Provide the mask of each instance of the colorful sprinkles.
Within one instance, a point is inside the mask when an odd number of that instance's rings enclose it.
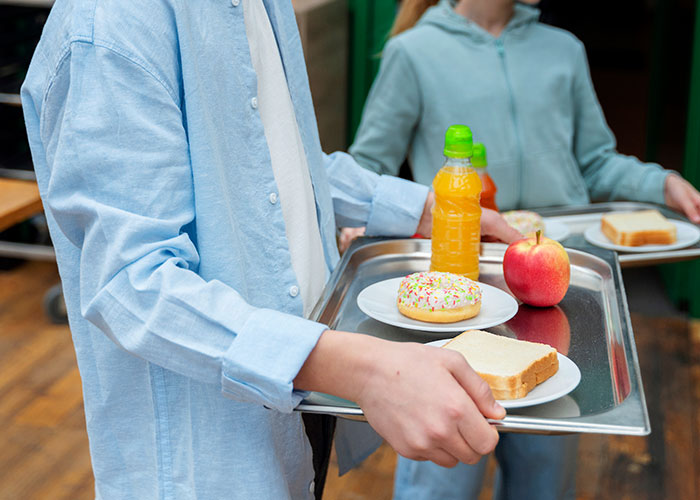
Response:
[[[476,282],[460,275],[442,272],[420,272],[406,276],[400,284],[398,292],[398,303],[402,306],[433,311],[453,309],[475,304],[481,299],[481,291]]]
[[[502,213],[503,217],[509,225],[525,235],[536,232],[538,230],[545,230],[544,222],[541,216],[535,212],[523,210],[514,210]]]

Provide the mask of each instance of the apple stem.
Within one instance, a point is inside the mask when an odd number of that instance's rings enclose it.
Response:
[[[536,235],[536,244],[539,245],[540,243],[541,236],[542,232],[542,230],[537,230]]]

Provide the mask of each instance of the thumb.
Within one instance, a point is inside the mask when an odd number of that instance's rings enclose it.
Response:
[[[487,418],[500,419],[504,418],[506,414],[505,410],[495,399],[490,388],[484,379],[481,378],[469,365],[465,358],[461,367],[452,372],[454,377],[469,395],[481,413]]]

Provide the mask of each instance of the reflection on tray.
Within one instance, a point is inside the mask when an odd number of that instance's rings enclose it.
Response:
[[[569,321],[562,309],[558,306],[539,308],[521,304],[516,315],[505,324],[515,335],[517,339],[546,344],[554,348],[563,355],[568,355],[571,338],[571,333]]]
[[[304,403],[325,406],[349,408],[359,408],[359,405],[351,401],[335,396],[316,392],[312,392],[308,397],[304,399]]]
[[[551,418],[568,418],[581,416],[581,412],[579,406],[570,394],[565,396],[550,402],[534,406],[520,408],[508,410],[508,415],[518,415],[534,417]]]

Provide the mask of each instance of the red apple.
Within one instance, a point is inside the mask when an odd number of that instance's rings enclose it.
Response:
[[[535,237],[527,238],[514,242],[506,250],[503,261],[503,269],[505,281],[514,295],[523,302],[532,306],[543,307],[556,305],[562,300],[568,290],[570,279],[570,262],[567,252],[561,244],[554,240],[542,236],[539,230]]]
[[[516,315],[505,324],[511,329],[519,340],[548,344],[562,354],[567,355],[569,350],[571,337],[570,325],[567,316],[559,306],[548,307],[542,308],[521,304]]]

